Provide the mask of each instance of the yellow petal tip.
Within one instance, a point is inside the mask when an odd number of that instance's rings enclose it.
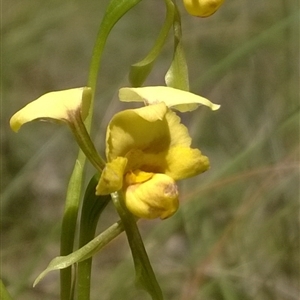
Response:
[[[210,106],[211,110],[215,111],[219,109],[221,106],[222,105],[216,104],[212,104],[214,105]]]
[[[18,132],[20,128],[22,125],[18,120],[17,115],[14,115],[10,120],[10,127],[14,132]]]

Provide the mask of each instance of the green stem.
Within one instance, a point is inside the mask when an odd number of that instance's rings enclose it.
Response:
[[[85,124],[87,133],[90,133],[94,106],[94,99],[97,81],[103,50],[108,36],[112,28],[117,22],[128,10],[141,1],[142,0],[111,0],[106,11],[98,32],[93,52],[89,70],[88,85],[91,89],[92,93],[91,98],[91,102],[89,114],[84,123]],[[77,221],[83,175],[84,166],[86,161],[86,157],[80,149],[69,184],[62,225],[61,236],[61,255],[68,255],[73,251],[73,247]],[[61,288],[61,300],[70,300],[71,292],[71,286],[72,278],[71,269],[67,268],[66,270],[61,270],[61,280],[60,284]]]
[[[77,220],[80,203],[81,189],[83,178],[83,172],[86,161],[86,157],[83,151],[80,148],[69,183],[67,193],[63,218],[62,223],[60,247],[60,255],[64,256],[69,254],[73,251]],[[84,123],[86,125],[82,127],[82,119],[77,123],[78,131],[74,127],[70,126],[75,136],[77,141],[84,150],[86,154],[92,158],[92,164],[99,170],[103,168],[103,162],[90,140],[89,133],[91,129],[94,101],[94,96],[96,87],[97,77],[99,69],[99,64],[102,52],[98,58],[94,55],[91,61],[89,77],[88,84],[92,89],[92,95],[89,114]],[[69,267],[60,271],[60,280],[61,300],[68,300],[72,299],[72,271],[71,267]],[[98,46],[97,42],[94,47],[94,52],[95,54]]]
[[[107,39],[111,31],[114,26],[124,14],[141,1],[142,0],[110,0],[105,13],[97,34],[96,41],[94,46],[91,60],[90,65],[88,79],[88,85],[92,91],[91,109],[89,115],[85,121],[86,126],[89,132],[92,120],[92,115],[94,99],[96,88],[99,71],[101,61],[104,48],[106,44]]]
[[[144,246],[141,236],[136,223],[136,219],[128,210],[125,205],[122,193],[120,192],[116,192],[111,195],[113,203],[119,215],[124,227],[128,240],[131,250],[135,266],[136,276],[136,281],[137,285],[144,289],[151,295],[153,300],[162,300],[163,298],[162,292],[159,285],[157,281]]]
[[[83,174],[83,167],[85,160],[85,156],[82,151],[80,151],[77,159],[69,182],[66,199],[64,212],[63,216],[61,232],[60,251],[60,255],[63,256],[67,255],[73,251],[73,247],[75,235],[79,204]],[[70,300],[72,291],[72,271],[71,267],[69,267],[60,271],[60,278],[61,300]]]
[[[82,262],[78,263],[78,279],[77,290],[78,294],[77,295],[77,299],[84,300],[90,300],[90,292],[91,278],[92,258],[93,257],[90,257]]]

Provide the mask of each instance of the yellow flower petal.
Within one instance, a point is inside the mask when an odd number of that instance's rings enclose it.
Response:
[[[127,159],[123,157],[118,157],[112,161],[107,163],[102,173],[97,186],[96,189],[96,195],[104,195],[112,193],[121,189],[123,185],[123,178],[127,162]]]
[[[179,205],[178,196],[178,191],[176,183],[172,178],[164,174],[154,174],[154,176],[149,180],[145,182],[138,184],[131,185],[126,189],[125,194],[125,202],[128,209],[136,216],[143,218],[152,219],[160,217],[162,219],[167,218],[174,214],[177,210]]]
[[[167,168],[165,174],[171,177],[176,180],[184,179],[190,177],[195,176],[209,169],[209,160],[207,156],[202,155],[199,149],[192,149],[187,147],[178,146],[170,148],[170,149],[166,157],[166,164]]]
[[[137,170],[142,170],[146,172],[155,173],[164,173],[167,167],[166,157],[167,151],[168,153],[168,148],[165,150],[163,150],[159,152],[145,152],[139,149],[133,149],[129,151],[126,155],[126,157],[128,160],[126,171]]]
[[[185,112],[195,110],[200,104],[208,107],[214,110],[219,109],[220,105],[215,104],[211,102],[207,99],[192,93],[170,87],[162,86],[149,86],[151,87],[129,88],[130,87],[121,88],[119,91],[119,100],[126,102],[143,102],[148,105],[156,104],[163,102],[169,107],[173,108],[181,112]]]
[[[167,111],[167,107],[166,107],[165,103],[159,103],[156,105],[154,105],[150,107],[144,107],[132,110],[135,112],[135,113],[145,120],[149,122],[154,122],[159,120],[163,120],[164,117]]]
[[[199,150],[190,148],[191,142],[191,138],[186,127],[180,122],[180,118],[173,111],[168,110],[163,120],[158,120],[155,122],[149,122],[138,115],[135,110],[128,110],[117,114],[111,121],[108,128],[107,149],[107,156],[109,161],[119,156],[126,157],[128,161],[125,172],[139,170],[146,172],[159,173],[163,173],[167,174],[175,180],[193,176],[205,171],[210,166],[207,157],[203,156]],[[142,108],[144,111],[150,109],[150,106]]]
[[[170,147],[175,145],[190,146],[191,140],[186,127],[180,123],[180,118],[173,112],[167,109],[164,103],[154,105],[145,107],[139,109],[125,110],[115,115],[108,126],[107,135],[107,157],[109,161],[119,156],[128,157],[130,166],[131,156],[135,160],[144,155],[149,155],[161,153],[167,151]],[[163,111],[164,116],[162,119],[157,117],[149,120],[144,118],[153,111],[157,111],[162,108],[166,108]]]
[[[174,112],[170,110],[169,111],[166,115],[166,119],[168,124],[170,136],[171,144],[170,142],[170,147],[178,145],[190,147],[192,140],[189,134],[187,127],[181,123],[181,120],[179,116]]]
[[[37,99],[30,103],[13,115],[10,121],[10,125],[13,131],[17,132],[23,124],[38,119],[46,120],[48,119],[52,119],[60,121],[68,121],[71,114],[79,110],[82,116],[83,121],[87,117],[90,105],[91,97],[91,89],[87,87],[83,87],[81,88],[77,88],[59,91],[51,92],[41,96]]]
[[[139,149],[148,152],[159,152],[165,149],[168,149],[170,142],[169,130],[167,122],[164,116],[168,110],[164,103],[138,109],[133,109],[122,111],[116,114],[111,121],[107,129],[106,148],[106,153],[108,161],[110,161],[119,156],[125,157],[128,152],[133,149]]]
[[[215,13],[225,0],[183,0],[184,5],[189,14],[200,17],[207,17]]]

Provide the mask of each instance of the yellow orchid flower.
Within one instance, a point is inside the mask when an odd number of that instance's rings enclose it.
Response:
[[[87,117],[90,105],[91,97],[91,89],[87,87],[83,87],[79,88],[76,88],[65,90],[50,92],[41,96],[37,99],[31,102],[12,116],[10,120],[10,125],[13,131],[17,132],[23,124],[27,123],[34,120],[50,120],[68,122],[73,118],[75,114],[80,113],[83,120]]]
[[[108,162],[101,176],[96,189],[96,194],[101,195],[111,193],[121,189],[124,193],[125,203],[129,210],[138,217],[151,219],[159,217],[163,219],[168,217],[175,213],[178,207],[178,192],[176,181],[197,175],[209,169],[209,161],[207,157],[201,154],[200,150],[191,148],[191,138],[186,127],[180,122],[180,118],[162,102],[140,108],[121,111],[114,116],[108,125],[106,139],[106,155]]]

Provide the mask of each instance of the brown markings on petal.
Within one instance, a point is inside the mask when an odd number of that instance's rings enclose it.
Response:
[[[163,190],[165,195],[172,196],[170,197],[178,196],[178,188],[176,184],[167,184],[164,188]]]

